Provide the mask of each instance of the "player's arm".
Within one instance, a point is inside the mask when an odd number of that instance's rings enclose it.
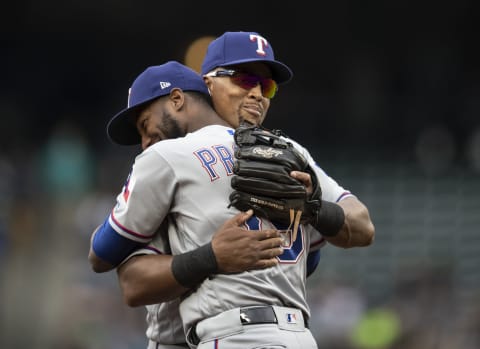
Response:
[[[191,288],[180,285],[172,273],[172,264],[173,256],[164,254],[150,254],[148,255],[138,255],[134,256],[121,265],[117,270],[119,280],[125,303],[133,307],[163,302],[180,296]],[[266,268],[277,264],[277,259],[273,257],[268,259],[269,255],[276,255],[281,253],[281,249],[277,251],[275,245],[279,235],[277,231],[269,231],[261,232],[257,231],[219,230],[213,239],[216,246],[215,250],[219,260],[219,272],[229,272],[241,271],[256,268]],[[307,277],[311,275],[318,266],[320,259],[320,249],[309,252],[307,259]],[[264,243],[265,249],[256,252],[255,248],[251,249],[252,243],[248,242],[253,237],[255,246],[257,240],[262,238],[262,234],[265,238]],[[261,254],[265,255],[266,259],[258,259]],[[249,250],[249,255],[244,252]],[[244,241],[239,244],[238,240]],[[271,245],[271,250],[267,247]]]
[[[311,223],[314,228],[320,232],[327,242],[338,247],[347,248],[368,246],[373,243],[375,233],[375,229],[373,223],[370,218],[369,212],[366,206],[354,196],[349,196],[336,203],[322,200],[321,208],[318,213],[316,221]]]
[[[268,268],[275,265],[279,262],[275,257],[282,253],[280,232],[272,229],[266,230],[246,230],[243,226],[244,222],[253,215],[252,210],[245,213],[240,213],[225,223],[214,235],[210,243],[190,252],[180,255],[139,255],[131,258],[117,268],[118,277],[125,303],[131,306],[138,306],[159,303],[176,298],[192,288],[198,286],[204,279],[213,274],[242,272],[247,270]]]
[[[324,238],[330,243],[338,247],[349,248],[367,246],[373,243],[375,231],[373,223],[371,220],[368,209],[359,199],[352,195],[350,195],[337,203],[322,201],[322,206],[319,213],[317,224],[312,224],[316,229],[323,234]],[[311,193],[313,185],[310,174],[302,172],[295,171],[291,173],[291,176],[301,181],[307,188],[307,193]]]
[[[113,228],[109,222],[109,217],[107,217],[103,224],[99,225],[94,231],[91,236],[90,243],[90,247],[88,255],[88,260],[93,271],[100,273],[106,272],[111,270],[118,266],[123,260],[135,250],[147,244],[128,239],[118,234]]]
[[[184,287],[177,282],[171,270],[171,266],[173,255],[153,254],[145,254],[133,256],[117,268],[117,274],[124,301],[128,305],[133,307],[164,302],[178,297],[186,292],[188,288]]]
[[[331,205],[337,205],[342,211],[343,209],[344,220],[338,233],[333,236],[323,236],[329,243],[339,247],[347,248],[367,246],[373,243],[375,233],[375,229],[372,221],[371,221],[368,209],[363,203],[354,196],[350,196],[338,202],[337,204],[331,203]]]
[[[103,260],[99,257],[96,254],[92,246],[93,241],[94,237],[100,226],[99,225],[94,231],[91,236],[90,241],[90,247],[88,255],[88,260],[91,266],[92,270],[98,273],[106,272],[115,268],[115,266],[110,263]]]

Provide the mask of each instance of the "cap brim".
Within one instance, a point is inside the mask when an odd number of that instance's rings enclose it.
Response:
[[[142,103],[134,107],[125,109],[114,116],[109,122],[107,126],[107,134],[110,140],[115,143],[122,145],[135,145],[141,143],[141,138],[136,128],[136,116],[139,109],[146,103]]]
[[[224,66],[228,66],[233,65],[254,62],[262,62],[268,65],[272,72],[272,77],[276,82],[278,84],[282,84],[286,83],[292,79],[293,73],[289,67],[282,63],[277,61],[258,59],[253,59],[249,58],[249,59],[238,60],[225,63]]]

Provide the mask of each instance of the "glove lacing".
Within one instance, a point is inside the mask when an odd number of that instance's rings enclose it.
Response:
[[[296,240],[298,228],[299,227],[300,221],[302,215],[302,211],[301,210],[297,210],[295,213],[295,210],[291,208],[290,211],[290,224],[287,230],[290,230],[293,223],[292,240],[293,238],[292,242],[294,242]]]

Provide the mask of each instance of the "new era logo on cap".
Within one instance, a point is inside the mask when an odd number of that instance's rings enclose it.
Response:
[[[169,82],[165,82],[161,81],[160,83],[160,87],[163,89],[167,88],[171,86],[171,83]]]

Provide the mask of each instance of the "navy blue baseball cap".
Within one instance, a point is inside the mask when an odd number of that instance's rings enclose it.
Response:
[[[128,97],[127,108],[115,115],[109,122],[107,126],[107,132],[108,136],[112,142],[122,145],[133,145],[141,143],[141,138],[136,127],[136,118],[140,109],[150,102],[162,96],[167,95],[175,88],[179,88],[185,91],[196,91],[208,95],[208,90],[201,76],[194,70],[176,61],[170,61],[161,65],[149,67],[135,79],[128,93]]]
[[[275,60],[273,48],[265,38],[256,32],[247,32],[239,31],[237,32],[226,32],[209,44],[202,66],[202,74],[204,75],[216,68],[251,62],[263,62],[269,66],[272,72],[272,78],[279,84],[288,82],[293,76],[293,72],[288,66],[281,62]]]

